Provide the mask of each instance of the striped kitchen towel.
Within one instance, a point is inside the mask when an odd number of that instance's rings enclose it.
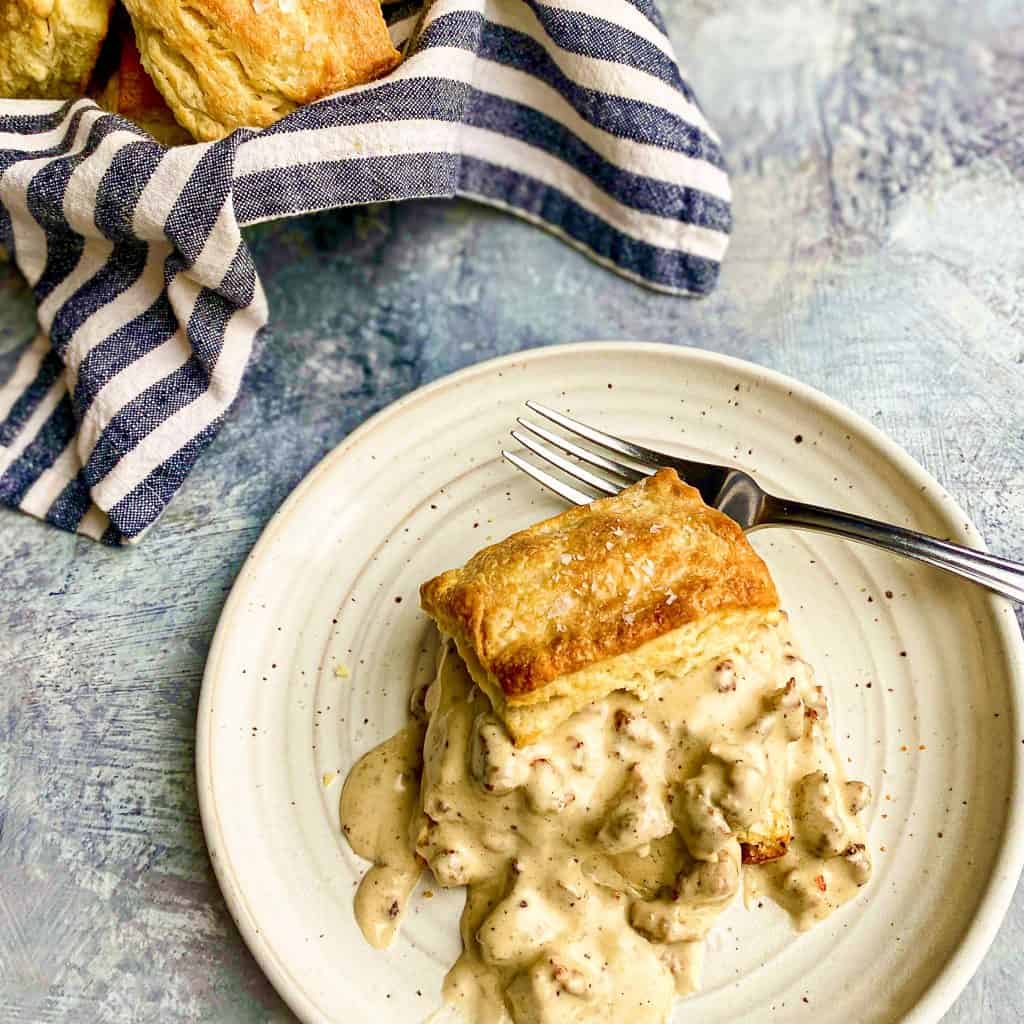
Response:
[[[264,293],[240,229],[247,224],[339,206],[421,197],[464,196],[505,209],[548,230],[614,271],[651,288],[685,296],[707,293],[716,281],[730,226],[729,187],[718,144],[681,73],[652,0],[437,0],[393,18],[390,28],[406,59],[389,77],[300,108],[265,131],[240,130],[218,142],[165,149],[127,122],[87,101],[0,101],[0,237],[35,292],[39,331],[0,390],[0,502],[112,544],[135,540],[154,522],[218,431],[236,398],[256,334],[269,318]]]

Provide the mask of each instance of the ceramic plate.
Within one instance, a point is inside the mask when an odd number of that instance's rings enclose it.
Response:
[[[515,416],[530,396],[653,446],[740,463],[771,490],[979,545],[981,539],[956,504],[911,458],[864,420],[817,392],[763,368],[704,352],[654,344],[597,343],[537,350],[475,366],[423,388],[376,415],[316,467],[277,513],[247,561],[224,609],[207,664],[198,719],[197,766],[203,824],[218,878],[244,938],[285,1000],[304,1021],[423,1021],[438,1007],[442,975],[457,954],[461,892],[415,893],[400,937],[387,954],[368,948],[354,923],[351,897],[366,865],[353,855],[338,830],[341,783],[354,760],[404,723],[409,689],[433,668],[435,634],[418,607],[417,584],[495,540],[561,509],[560,503],[499,459]],[[751,538],[773,572],[803,649],[830,690],[840,745],[854,777],[868,779],[875,795],[869,814],[876,872],[862,896],[809,933],[797,935],[772,905],[748,912],[737,902],[711,935],[703,992],[678,1006],[676,1021],[938,1021],[978,965],[1009,903],[1023,861],[1020,805],[1022,652],[1019,631],[1007,603],[926,567],[832,538],[768,529]]]

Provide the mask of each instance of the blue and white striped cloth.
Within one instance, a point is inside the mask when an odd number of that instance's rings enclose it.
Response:
[[[0,389],[0,502],[111,544],[135,540],[155,521],[219,429],[236,398],[256,334],[269,318],[264,293],[240,229],[247,224],[339,206],[430,196],[462,196],[500,207],[545,228],[619,274],[666,293],[700,295],[714,287],[730,229],[729,186],[717,140],[682,76],[652,0],[439,0],[392,18],[392,35],[407,57],[390,77],[305,106],[264,131],[240,130],[220,142],[165,149],[129,123],[90,102],[0,101],[0,237],[35,292],[40,330]]]

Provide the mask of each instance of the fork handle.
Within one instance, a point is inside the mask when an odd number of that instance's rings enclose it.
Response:
[[[1024,603],[1024,564],[958,545],[923,534],[851,514],[790,500],[767,496],[756,526],[782,525],[835,534],[916,559],[966,578],[1016,602]]]

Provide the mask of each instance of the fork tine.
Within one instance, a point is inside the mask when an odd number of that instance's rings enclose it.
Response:
[[[602,477],[560,455],[556,451],[514,429],[510,435],[518,442],[535,454],[573,478],[579,480],[608,495],[616,494],[621,488]]]
[[[502,455],[506,460],[545,487],[564,499],[576,505],[585,505],[594,500],[592,496],[587,494],[556,478],[517,455],[506,450],[502,450]]]
[[[631,483],[644,478],[650,472],[640,470],[604,456],[578,445],[547,429],[517,416],[517,422],[526,429],[571,455],[586,463],[609,471]]]
[[[664,462],[664,456],[652,450],[598,430],[532,400],[527,400],[525,404],[532,411],[557,424],[569,432],[582,437],[597,445],[618,452],[644,464],[647,468],[656,469]]]

